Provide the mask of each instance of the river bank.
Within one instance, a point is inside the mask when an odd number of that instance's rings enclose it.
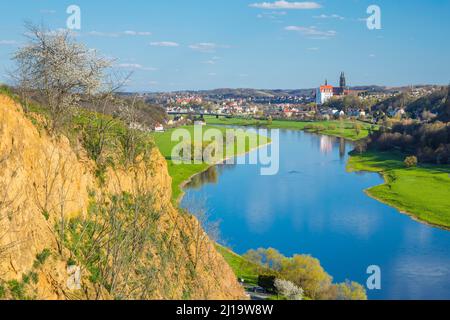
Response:
[[[167,160],[169,173],[172,178],[172,196],[174,203],[178,204],[184,195],[183,188],[191,181],[193,177],[206,171],[213,166],[229,159],[225,158],[218,161],[214,164],[207,163],[195,164],[177,164],[172,161],[172,151],[179,142],[180,141],[172,141],[172,134],[176,129],[172,129],[162,133],[154,133],[152,134],[156,144],[160,151]],[[271,142],[269,138],[262,136],[257,136],[257,145],[256,147],[246,143],[244,154],[255,150]],[[209,129],[217,129],[223,132],[225,137],[226,128],[223,128],[211,126],[204,126],[201,130],[206,131]],[[195,126],[187,126],[180,129],[186,129],[191,135],[191,137],[195,137],[194,132]],[[235,145],[233,157],[242,155]],[[236,135],[236,139],[242,138],[243,132],[235,131]],[[194,143],[202,143],[202,141],[194,141]]]
[[[355,120],[342,120],[320,121],[311,122],[301,121],[279,120],[275,120],[271,121],[240,118],[226,118],[204,117],[208,124],[213,125],[230,125],[237,126],[260,127],[271,129],[281,129],[298,130],[321,134],[346,139],[350,141],[357,141],[367,137],[372,129],[378,130],[377,126],[374,127],[367,123]]]
[[[381,185],[372,187],[364,191],[370,196],[383,203],[395,208],[401,212],[420,222],[448,230],[450,230],[450,166],[421,165],[415,168],[406,168],[403,162],[404,156],[397,153],[389,152],[377,152],[371,151],[363,154],[352,153],[352,155],[347,166],[349,172],[367,171],[380,173],[384,177],[385,183]]]

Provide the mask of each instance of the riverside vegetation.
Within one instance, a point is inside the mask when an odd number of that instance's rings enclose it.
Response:
[[[309,132],[345,138],[349,140],[356,141],[365,138],[373,131],[378,129],[378,126],[374,126],[360,121],[341,120],[308,122],[302,121],[276,120],[260,120],[241,118],[228,118],[204,117],[210,125],[226,125],[247,126],[262,127],[270,129],[304,130]]]
[[[179,141],[172,141],[172,135],[176,129],[172,129],[162,133],[154,133],[153,136],[156,144],[160,151],[166,159],[168,163],[169,172],[173,180],[173,197],[175,202],[178,202],[183,194],[182,187],[184,183],[197,174],[205,171],[212,165],[202,161],[198,164],[175,164],[172,158],[172,152]],[[251,146],[248,142],[252,136],[256,139],[257,148],[270,142],[269,138],[253,133],[247,133],[241,130],[227,129],[234,135],[233,142],[240,140],[245,142],[244,152],[246,153],[250,151]],[[211,141],[203,141],[203,137],[198,137],[202,140],[198,141],[194,134],[195,126],[186,126],[181,129],[187,130],[193,139],[192,143],[193,145],[200,144],[203,148],[212,143]],[[210,129],[217,129],[221,131],[225,141],[226,133],[226,129],[212,126],[206,126],[201,128],[204,132]],[[239,153],[237,144],[234,144],[233,155],[238,157]],[[223,154],[226,154],[227,143],[223,141]]]

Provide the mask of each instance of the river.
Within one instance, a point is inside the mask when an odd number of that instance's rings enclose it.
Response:
[[[319,259],[327,272],[339,283],[348,279],[365,284],[368,277],[366,271],[369,266],[376,265],[382,269],[382,290],[367,291],[370,299],[450,299],[450,232],[417,222],[396,210],[369,197],[364,193],[365,189],[383,183],[382,177],[375,173],[347,173],[346,166],[353,144],[342,139],[311,134],[301,131],[281,130],[280,135],[280,169],[278,175],[261,177],[259,165],[219,165],[198,176],[188,185],[181,206],[193,210],[200,204],[208,211],[210,220],[220,222],[221,241],[241,255],[250,249],[274,247],[285,255],[309,254]]]

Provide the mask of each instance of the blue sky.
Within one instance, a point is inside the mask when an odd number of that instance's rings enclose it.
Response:
[[[116,68],[135,71],[127,90],[170,91],[184,89],[207,89],[227,87],[264,88],[283,88],[287,89],[316,87],[326,79],[337,85],[339,73],[345,71],[350,85],[378,84],[391,86],[428,83],[445,84],[450,82],[449,38],[450,26],[450,0],[326,0],[304,3],[298,1],[252,0],[166,0],[162,1],[114,0],[77,1],[45,0],[15,0],[8,3],[8,14],[3,14],[0,23],[0,81],[8,81],[4,71],[12,68],[9,57],[23,43],[24,21],[43,23],[54,29],[66,27],[66,7],[76,3],[81,9],[81,28],[78,39],[107,56],[116,58]],[[365,11],[372,3],[382,8],[382,30],[369,30],[363,20],[369,16]]]

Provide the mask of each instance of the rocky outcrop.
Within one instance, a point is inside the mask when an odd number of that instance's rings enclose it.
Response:
[[[100,185],[95,176],[95,165],[78,149],[76,153],[66,137],[55,138],[38,129],[23,112],[21,106],[8,97],[0,95],[0,286],[6,288],[3,298],[72,299],[111,299],[108,288],[100,288],[92,282],[92,278],[85,266],[81,266],[82,290],[70,288],[67,284],[71,277],[67,267],[71,252],[60,239],[59,228],[61,222],[76,218],[83,219],[87,216],[94,194],[134,194],[141,192],[152,195],[152,205],[148,209],[159,213],[158,225],[154,232],[160,241],[158,246],[145,246],[139,259],[146,270],[154,270],[148,292],[131,292],[127,282],[139,281],[137,269],[131,269],[120,280],[127,298],[134,299],[237,299],[246,298],[232,271],[220,255],[216,252],[213,244],[207,237],[196,219],[188,214],[181,213],[171,204],[171,181],[165,160],[156,149],[152,150],[150,158],[130,168],[111,168],[107,170],[105,183]],[[166,254],[165,250],[171,250],[170,254]]]

